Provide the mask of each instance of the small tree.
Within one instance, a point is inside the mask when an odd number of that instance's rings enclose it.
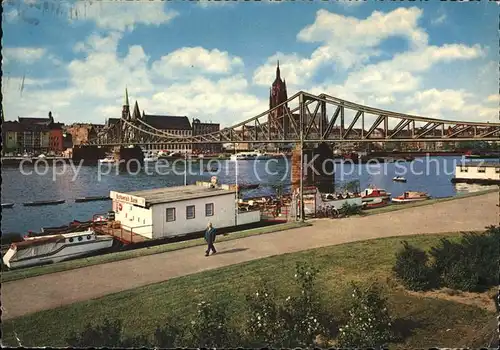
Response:
[[[428,257],[425,251],[410,245],[406,241],[402,241],[403,247],[396,255],[396,261],[393,270],[396,276],[406,288],[417,291],[431,289],[434,285],[435,280],[433,276],[433,270],[428,265]]]
[[[387,310],[386,299],[382,297],[380,289],[374,285],[370,285],[365,291],[353,284],[353,289],[351,303],[349,310],[349,318],[347,322],[343,327],[339,328],[338,345],[341,347],[355,347],[359,348],[376,347],[384,347],[387,343],[393,339],[393,335],[390,317]]]

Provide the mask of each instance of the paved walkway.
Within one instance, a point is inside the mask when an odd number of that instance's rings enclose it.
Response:
[[[72,270],[4,283],[1,289],[3,316],[4,320],[81,301],[97,298],[109,294],[211,269],[276,255],[343,243],[390,236],[472,230],[482,229],[489,225],[499,225],[498,193],[484,195],[450,201],[404,210],[358,218],[350,218],[338,220],[323,219],[314,221],[312,226],[234,240],[216,244],[219,254],[208,258],[204,257],[204,247],[196,247]]]

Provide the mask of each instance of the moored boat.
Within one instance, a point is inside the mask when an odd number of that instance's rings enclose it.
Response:
[[[430,197],[427,193],[423,192],[411,191],[406,191],[401,195],[392,199],[392,202],[399,203],[406,203],[411,202],[422,201],[430,199]]]
[[[90,196],[86,197],[80,197],[75,199],[76,204],[77,203],[95,201],[101,201],[110,200],[110,197],[108,196]]]
[[[372,208],[384,206],[389,204],[391,194],[384,189],[374,188],[368,188],[361,192],[361,197],[364,208]]]
[[[401,182],[405,183],[407,182],[406,178],[405,178],[401,176],[396,176],[395,178],[394,176],[392,180],[396,182]]]
[[[109,236],[99,236],[92,230],[87,231],[39,237],[30,237],[21,242],[13,243],[3,257],[3,261],[6,266],[10,268],[15,268],[31,266],[62,261],[85,255],[111,247],[113,243],[113,238]]]
[[[65,203],[65,200],[63,199],[59,200],[55,200],[41,201],[35,201],[27,202],[23,203],[23,206],[39,206],[52,205],[56,205]]]
[[[111,156],[108,156],[102,159],[99,159],[99,163],[104,164],[112,164],[116,163],[116,159],[115,158]]]
[[[4,208],[12,208],[14,205],[14,203],[2,203],[1,206],[2,210]]]

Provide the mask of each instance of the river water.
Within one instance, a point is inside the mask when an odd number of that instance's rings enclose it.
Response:
[[[2,168],[2,182],[1,203],[15,203],[13,209],[2,209],[2,232],[24,232],[28,230],[39,231],[41,227],[64,225],[75,219],[82,221],[91,219],[93,214],[106,212],[111,209],[111,201],[79,203],[73,202],[76,197],[109,195],[109,190],[124,191],[132,191],[170,186],[184,185],[185,180],[183,163],[160,166],[150,165],[142,169],[136,174],[125,171],[117,171],[116,167],[105,166],[83,166],[77,171],[69,166],[59,165],[47,167],[39,166],[39,173],[47,172],[43,175],[35,173],[33,166]],[[369,164],[336,164],[335,181],[341,184],[351,180],[360,180],[361,190],[371,185],[386,189],[395,196],[407,190],[424,191],[435,197],[446,197],[454,195],[458,192],[475,190],[449,182],[454,175],[454,165],[462,160],[458,157],[431,157],[429,158],[418,158],[413,162],[387,163],[375,165]],[[235,162],[222,160],[218,164],[218,173],[212,174],[200,171],[200,165],[192,165],[186,178],[189,184],[199,180],[209,181],[212,175],[216,175],[221,183],[242,183],[257,183],[261,185],[258,189],[246,191],[244,197],[275,194],[272,185],[290,182],[290,173],[289,160],[283,159],[275,161],[241,161]],[[55,206],[23,207],[22,202],[65,199],[66,203]],[[402,175],[406,177],[407,183],[392,182],[394,175]],[[22,174],[32,172],[29,176]]]

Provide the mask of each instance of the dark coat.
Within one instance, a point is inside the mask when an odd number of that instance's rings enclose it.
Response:
[[[216,231],[215,228],[212,227],[212,228],[206,230],[205,233],[205,240],[209,243],[213,243],[215,240],[216,235]]]

